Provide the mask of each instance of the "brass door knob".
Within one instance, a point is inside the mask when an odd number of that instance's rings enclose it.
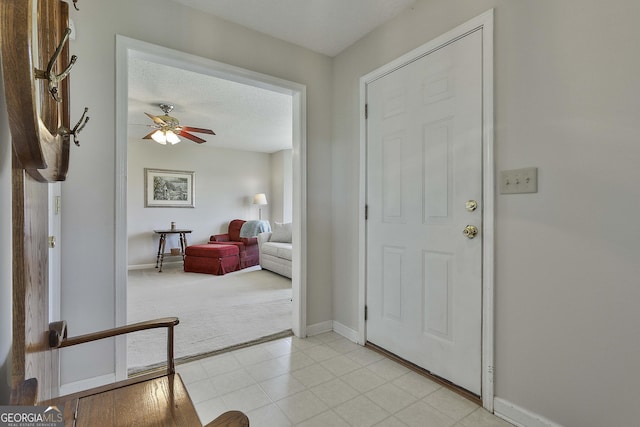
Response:
[[[464,229],[463,231],[463,235],[470,239],[473,239],[478,234],[478,230],[476,226],[471,225],[467,225]]]
[[[470,200],[465,203],[465,207],[467,211],[472,212],[476,210],[478,206],[477,202],[474,200]]]

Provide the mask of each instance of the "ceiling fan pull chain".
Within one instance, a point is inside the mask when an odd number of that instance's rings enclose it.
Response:
[[[80,146],[79,141],[77,137],[79,133],[83,130],[90,118],[90,117],[86,116],[88,112],[88,107],[85,107],[84,111],[80,119],[77,123],[72,130],[62,127],[58,130],[58,134],[65,136],[69,135],[73,137],[76,146]]]
[[[53,69],[58,59],[61,54],[65,44],[67,43],[72,30],[70,28],[66,28],[63,38],[49,62],[46,70],[35,69],[35,77],[38,79],[48,80],[49,84],[49,92],[56,102],[62,102],[58,95],[58,89],[57,87],[58,83],[66,78],[70,72],[77,59],[77,55],[72,55],[70,62],[62,73],[56,75]]]

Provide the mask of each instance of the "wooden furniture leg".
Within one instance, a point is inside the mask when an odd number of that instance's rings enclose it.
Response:
[[[181,253],[183,261],[184,263],[185,254],[185,250],[187,246],[187,242],[186,235],[185,233],[180,233],[180,237]]]
[[[159,247],[158,256],[156,266],[157,269],[158,265],[158,261],[159,263],[159,272],[162,272],[163,261],[164,257],[166,241],[166,233],[162,233],[160,236]]]

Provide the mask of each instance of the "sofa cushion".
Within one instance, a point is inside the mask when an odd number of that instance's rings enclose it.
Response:
[[[278,223],[276,222],[273,227],[272,232],[270,239],[271,243],[272,242],[292,243],[292,223]]]
[[[289,243],[272,242],[268,242],[263,244],[261,249],[263,254],[285,259],[291,261],[292,259],[292,245]]]

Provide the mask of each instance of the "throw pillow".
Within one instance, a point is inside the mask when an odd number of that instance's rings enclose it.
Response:
[[[278,223],[276,222],[273,227],[272,232],[270,239],[271,242],[292,243],[292,223]]]

